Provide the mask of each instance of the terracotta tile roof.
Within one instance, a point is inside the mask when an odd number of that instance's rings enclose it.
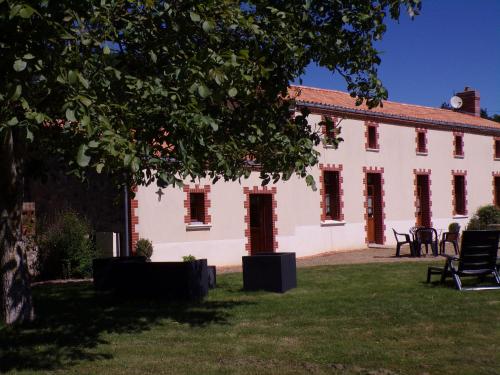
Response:
[[[476,116],[451,110],[400,103],[388,101],[383,101],[383,107],[368,109],[364,104],[360,106],[355,106],[355,99],[345,92],[301,86],[291,86],[289,89],[289,95],[300,103],[309,103],[333,107],[341,113],[342,109],[359,111],[363,114],[368,116],[372,114],[378,117],[385,115],[392,118],[397,117],[403,118],[407,120],[415,120],[419,122],[440,123],[448,123],[451,125],[459,125],[483,127],[491,129],[500,130],[500,123],[499,123]]]

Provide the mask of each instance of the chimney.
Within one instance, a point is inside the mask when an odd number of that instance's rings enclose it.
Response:
[[[479,91],[472,88],[466,86],[463,92],[456,93],[456,96],[460,97],[463,101],[463,105],[458,111],[474,115],[480,117],[480,96]]]

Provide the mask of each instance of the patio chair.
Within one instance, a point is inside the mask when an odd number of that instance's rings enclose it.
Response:
[[[439,244],[439,253],[441,254],[445,254],[446,246],[446,242],[448,242],[452,244],[454,248],[455,254],[456,255],[458,255],[459,251],[458,243],[460,235],[459,232],[443,232],[441,240]]]
[[[451,276],[458,290],[471,290],[500,289],[500,277],[497,268],[497,261],[498,245],[500,237],[500,231],[464,231],[462,235],[461,251],[459,257],[453,256],[446,256],[445,267],[428,267],[427,282],[430,282],[432,274],[441,274],[441,283],[444,283],[446,277]],[[488,275],[493,275],[496,286],[478,287],[463,288],[461,277],[472,276],[483,278]]]
[[[396,255],[394,256],[398,257],[400,256],[400,252],[401,246],[405,244],[409,244],[410,248],[410,252],[411,256],[414,256],[413,246],[412,241],[409,234],[401,233],[396,232],[395,229],[392,229],[397,243],[396,251]]]
[[[424,227],[420,226],[414,226],[409,229],[409,231],[412,237],[413,242],[414,241],[416,240],[415,235],[417,230]]]
[[[428,249],[429,245],[434,256],[438,256],[438,235],[436,229],[432,228],[418,228],[415,233],[415,238],[413,246],[414,246],[414,251],[417,256],[421,256],[421,246],[425,244],[426,254],[428,254]]]

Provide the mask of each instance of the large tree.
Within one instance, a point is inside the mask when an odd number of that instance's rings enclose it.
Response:
[[[380,59],[374,44],[385,33],[387,17],[399,19],[401,8],[413,16],[420,10],[420,0],[268,0],[143,1],[107,0],[0,0],[0,246],[4,320],[8,323],[21,322],[34,318],[20,229],[24,179],[28,163],[49,157],[62,161],[69,172],[82,176],[90,169],[122,178],[123,184],[147,184],[155,181],[161,186],[181,184],[185,178],[237,179],[250,174],[249,161],[259,164],[263,183],[298,174],[311,184],[307,169],[318,162],[318,154],[313,148],[321,141],[318,133],[308,125],[306,116],[290,117],[291,101],[287,94],[288,84],[302,75],[307,65],[313,62],[343,76],[352,95],[374,107],[388,96],[376,74]]]

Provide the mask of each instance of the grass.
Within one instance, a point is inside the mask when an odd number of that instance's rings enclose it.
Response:
[[[202,304],[173,304],[141,300],[121,301],[108,294],[95,294],[90,284],[37,286],[35,292],[38,320],[31,327],[15,328],[0,327],[0,372],[17,374],[312,374],[500,374],[500,291],[458,292],[450,285],[424,284],[427,263],[400,263],[318,267],[298,270],[298,288],[283,294],[242,291],[242,274],[221,275],[218,279],[218,286]]]

